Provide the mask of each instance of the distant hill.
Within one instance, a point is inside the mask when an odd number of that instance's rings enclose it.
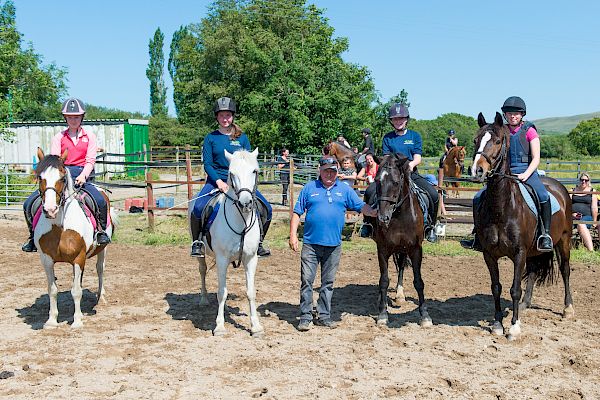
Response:
[[[532,121],[540,131],[546,134],[568,134],[572,129],[576,127],[578,123],[582,121],[600,117],[600,112],[593,112],[595,113],[581,114],[572,116],[545,118]]]

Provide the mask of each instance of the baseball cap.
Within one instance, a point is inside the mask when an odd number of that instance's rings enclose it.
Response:
[[[329,156],[325,156],[327,157],[322,157],[319,161],[319,165],[321,169],[333,169],[337,171],[338,170],[338,166],[337,159],[333,157]]]

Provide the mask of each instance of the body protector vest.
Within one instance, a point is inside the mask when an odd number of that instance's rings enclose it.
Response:
[[[525,170],[531,161],[530,146],[526,136],[527,132],[531,127],[535,128],[535,125],[530,122],[524,122],[517,134],[510,136],[510,163],[511,169],[520,169],[524,167]]]

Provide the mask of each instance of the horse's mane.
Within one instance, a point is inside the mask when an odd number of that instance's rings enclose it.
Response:
[[[64,162],[59,156],[55,155],[46,155],[38,164],[35,170],[36,177],[38,177],[47,169],[51,167],[58,169],[64,168]]]
[[[259,169],[259,165],[257,160],[253,153],[245,150],[238,150],[233,153],[233,159],[237,159],[251,165],[254,171]]]

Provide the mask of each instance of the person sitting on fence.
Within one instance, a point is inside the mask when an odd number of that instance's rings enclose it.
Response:
[[[342,161],[342,166],[337,175],[337,178],[343,183],[352,187],[355,183],[356,177],[357,179],[357,174],[356,170],[352,166],[352,160],[346,156]]]
[[[282,205],[285,206],[288,204],[288,190],[289,184],[290,172],[289,150],[285,148],[281,149],[281,154],[277,158],[277,166],[279,170],[280,177],[280,181],[282,185]]]
[[[579,177],[579,184],[573,188],[573,191],[578,192],[588,192],[587,194],[583,193],[575,193],[571,194],[573,219],[584,221],[596,221],[598,216],[598,205],[597,198],[592,193],[594,190],[591,185],[589,173],[581,173]],[[594,250],[592,238],[590,231],[591,224],[576,224],[577,230],[586,249],[590,251]]]
[[[83,129],[82,124],[86,110],[83,102],[76,98],[68,98],[62,105],[62,114],[69,128],[53,136],[51,143],[50,154],[60,156],[67,150],[67,156],[65,164],[74,180],[75,186],[81,186],[83,190],[92,196],[98,208],[96,242],[99,246],[110,243],[110,238],[105,232],[107,224],[107,204],[103,196],[94,185],[89,182],[93,179],[94,166],[96,161],[97,141],[94,133]],[[39,190],[35,190],[25,201],[23,206],[25,217],[29,231],[28,241],[21,247],[24,252],[37,252],[33,237],[33,224],[32,207],[36,199],[40,197]]]
[[[191,257],[204,257],[205,253],[203,239],[205,232],[201,219],[203,210],[212,196],[217,195],[210,193],[216,188],[224,194],[230,189],[227,183],[229,171],[229,162],[225,156],[224,150],[233,153],[238,150],[252,150],[248,137],[244,134],[239,126],[233,122],[237,109],[236,103],[230,97],[220,97],[214,105],[214,114],[218,124],[218,129],[206,135],[203,145],[203,153],[204,166],[207,176],[205,185],[196,197],[193,212],[191,216],[192,236]],[[261,231],[260,242],[257,253],[261,258],[270,255],[270,251],[264,248],[262,243],[269,228],[272,216],[272,206],[257,189],[255,193],[258,200],[265,206],[267,215],[261,215]]]

